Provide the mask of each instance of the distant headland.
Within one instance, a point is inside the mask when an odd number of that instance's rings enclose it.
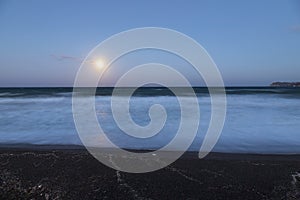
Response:
[[[278,87],[300,87],[300,82],[274,82],[269,86]]]

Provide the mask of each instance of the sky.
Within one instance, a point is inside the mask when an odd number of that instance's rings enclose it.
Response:
[[[172,29],[179,31],[193,38],[205,48],[219,68],[226,86],[266,86],[275,81],[300,81],[300,1],[294,0],[253,0],[249,1],[231,0],[226,1],[216,0],[203,1],[197,0],[180,1],[174,0],[163,1],[159,0],[127,0],[121,1],[111,0],[87,1],[55,0],[48,1],[32,0],[21,1],[17,0],[0,0],[0,87],[72,86],[81,62],[94,47],[102,41],[111,36],[125,30],[142,27],[160,27]],[[199,83],[192,70],[184,70],[189,67],[183,62],[163,53],[146,51],[130,57],[119,63],[107,76],[107,84],[117,77],[118,72],[124,71],[124,65],[130,66],[140,62],[157,61],[166,62],[186,72],[186,76],[195,87]]]

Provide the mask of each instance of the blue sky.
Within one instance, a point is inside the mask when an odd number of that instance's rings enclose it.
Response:
[[[56,0],[46,1],[32,0],[22,1],[12,0],[8,1],[0,0],[0,86],[72,86],[77,71],[80,65],[80,60],[84,58],[93,47],[111,35],[133,28],[152,26],[170,28],[184,33],[198,41],[209,53],[221,71],[225,84],[229,86],[266,85],[273,81],[300,81],[300,1],[292,0],[283,0],[219,1],[214,0],[210,1],[166,1],[153,0],[149,1],[128,0],[124,1],[78,1]],[[190,73],[191,82],[196,84],[191,71]],[[171,64],[178,65],[179,61]],[[186,67],[183,62],[181,68]],[[140,61],[144,57],[140,56]]]

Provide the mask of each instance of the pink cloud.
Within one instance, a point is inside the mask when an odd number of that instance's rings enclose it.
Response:
[[[52,57],[59,61],[63,61],[68,60],[78,62],[82,62],[82,59],[77,57],[65,55],[59,55],[51,54],[51,58]]]
[[[295,26],[291,26],[290,29],[291,31],[296,32],[300,32],[300,25],[293,25]]]

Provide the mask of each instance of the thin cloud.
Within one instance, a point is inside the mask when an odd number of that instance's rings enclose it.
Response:
[[[51,54],[50,56],[57,60],[58,61],[70,61],[80,63],[82,63],[84,60],[85,59],[73,56],[63,55],[59,55]],[[84,61],[86,62],[85,63],[95,64],[95,60],[88,59]]]
[[[300,25],[293,25],[295,26],[291,26],[290,29],[292,32],[300,32]]]
[[[57,55],[51,54],[51,58],[52,57],[59,61],[66,61],[70,60],[69,61],[81,62],[84,60],[82,59],[77,57],[65,55]]]

